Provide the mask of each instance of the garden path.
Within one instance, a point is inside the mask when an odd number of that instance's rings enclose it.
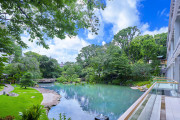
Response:
[[[14,88],[13,86],[9,84],[5,84],[6,88],[5,86],[4,88],[1,92],[0,90],[0,95],[3,95],[3,91],[4,92],[7,94],[15,89]]]

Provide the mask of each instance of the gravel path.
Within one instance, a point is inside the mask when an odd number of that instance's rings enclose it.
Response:
[[[9,84],[6,84],[4,85],[8,87],[4,87],[4,88],[1,92],[0,90],[0,95],[2,95],[5,90],[6,94],[7,94],[15,89],[14,88],[14,87]]]
[[[43,100],[41,104],[42,105],[46,106],[44,107],[50,109],[51,107],[57,105],[59,103],[61,96],[59,94],[52,90],[41,88],[34,88],[37,90],[41,93],[42,93],[43,96]]]

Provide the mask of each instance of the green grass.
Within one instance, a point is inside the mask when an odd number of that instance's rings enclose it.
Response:
[[[0,86],[0,90],[1,92],[4,88],[4,86]]]
[[[0,83],[0,91],[2,91],[4,89],[5,85]]]
[[[12,92],[19,94],[19,96],[15,97],[5,95],[1,95],[0,98],[0,117],[4,117],[9,115],[13,116],[17,119],[19,119],[19,112],[21,112],[28,108],[29,107],[33,105],[41,104],[41,102],[43,99],[43,97],[41,93],[40,93],[36,90],[32,88],[28,88],[26,89],[22,88],[21,89],[19,85],[15,85],[18,87],[15,87],[15,88]],[[45,109],[44,111],[41,119],[45,119],[48,117],[45,114]],[[34,98],[30,98],[33,96],[35,96]]]

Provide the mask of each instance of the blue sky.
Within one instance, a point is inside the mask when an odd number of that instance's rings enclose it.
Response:
[[[107,6],[104,11],[100,10],[96,10],[95,13],[99,18],[101,26],[99,28],[98,35],[94,35],[94,34],[88,32],[88,30],[82,30],[84,29],[79,30],[78,35],[78,36],[72,38],[66,37],[66,39],[65,40],[61,40],[57,38],[50,40],[46,41],[49,45],[50,49],[46,50],[47,49],[42,48],[42,46],[38,46],[34,43],[28,42],[28,35],[23,35],[22,38],[24,41],[28,43],[29,47],[28,49],[25,49],[22,51],[26,52],[31,50],[40,54],[49,56],[56,59],[60,62],[63,62],[70,61],[74,62],[77,55],[83,47],[87,46],[91,44],[95,44],[102,45],[111,42],[113,39],[114,34],[115,34],[120,30],[127,27],[132,26],[137,26],[141,31],[142,35],[147,34],[153,35],[156,34],[160,33],[167,32],[170,6],[170,0],[107,0],[106,2]]]

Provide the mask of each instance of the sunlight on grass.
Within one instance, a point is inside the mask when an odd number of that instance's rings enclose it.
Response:
[[[15,116],[16,120],[19,116],[19,112],[20,112],[24,111],[27,108],[33,105],[41,104],[41,102],[43,99],[43,97],[41,93],[40,93],[36,90],[32,88],[28,88],[26,89],[22,88],[21,89],[19,85],[15,85],[18,87],[15,87],[15,88],[12,92],[19,94],[19,96],[15,97],[3,95],[0,96],[0,117],[4,117],[10,115]],[[45,113],[43,116],[44,117],[46,117]]]
[[[4,88],[4,86],[0,86],[0,90],[1,92]]]

